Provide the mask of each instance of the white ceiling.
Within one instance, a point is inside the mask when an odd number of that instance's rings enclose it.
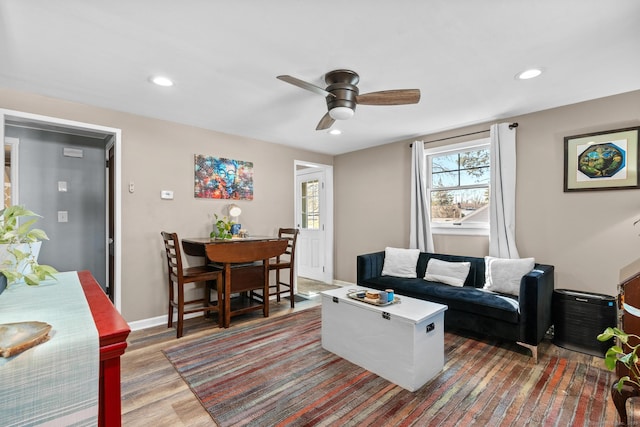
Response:
[[[83,0],[0,0],[0,86],[201,127],[330,154],[338,154],[417,136],[640,89],[640,0],[396,0],[387,2],[367,0],[274,0],[171,0],[91,1]],[[325,88],[323,73],[340,68],[355,70],[360,76],[360,93],[390,89],[419,88],[423,96],[419,104],[402,106],[358,106],[354,119],[334,124],[344,132],[338,137],[314,129],[327,108],[323,97],[275,79],[277,75],[288,74]],[[545,73],[537,79],[519,82],[513,76],[530,67],[544,67]],[[175,80],[173,88],[161,88],[147,82],[151,74],[163,74]]]

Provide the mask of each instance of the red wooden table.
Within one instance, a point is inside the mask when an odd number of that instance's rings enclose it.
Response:
[[[126,340],[130,332],[129,326],[122,316],[117,311],[100,286],[89,271],[79,271],[78,276],[87,300],[99,335],[100,357],[99,404],[98,425],[104,427],[121,426],[121,393],[120,370],[120,356],[124,353],[127,346]]]

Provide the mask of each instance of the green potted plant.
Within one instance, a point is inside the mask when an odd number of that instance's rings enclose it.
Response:
[[[47,265],[41,265],[37,262],[37,258],[42,240],[49,240],[46,234],[42,229],[31,228],[38,219],[39,215],[27,209],[23,206],[14,205],[0,211],[0,273],[5,276],[8,285],[18,282],[23,281],[29,285],[37,285],[47,278],[55,278],[56,269]]]
[[[232,239],[232,227],[235,223],[227,218],[226,216],[220,219],[217,214],[214,214],[216,220],[213,230],[210,234],[210,238],[225,239]]]
[[[640,395],[640,371],[638,353],[640,346],[640,336],[626,333],[621,329],[614,327],[607,327],[602,334],[597,335],[597,339],[602,342],[608,341],[612,338],[616,338],[618,342],[609,348],[605,355],[605,365],[610,370],[614,370],[619,362],[626,367],[627,375],[623,375],[613,385],[611,391],[612,398],[623,424],[627,425],[626,400],[631,397]],[[633,345],[632,341],[638,344]]]

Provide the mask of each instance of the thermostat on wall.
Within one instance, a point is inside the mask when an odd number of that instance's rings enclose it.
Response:
[[[161,199],[172,200],[173,198],[173,191],[166,190],[162,190],[161,193]]]

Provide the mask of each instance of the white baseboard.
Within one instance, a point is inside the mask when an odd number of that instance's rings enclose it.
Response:
[[[128,322],[129,328],[133,331],[145,329],[161,325],[166,325],[169,317],[165,315],[155,317],[131,322]],[[185,319],[188,319],[200,316],[202,316],[202,313],[189,313],[184,316]],[[177,320],[174,314],[174,328]]]
[[[355,283],[347,282],[346,281],[334,280],[333,283],[335,285],[343,287],[352,286],[356,286]]]
[[[155,317],[131,322],[128,322],[129,328],[133,331],[145,329],[161,325],[166,325],[169,317],[165,315]],[[349,286],[355,286],[355,284],[350,282],[342,281],[338,280],[334,280],[333,283],[335,285],[344,287]],[[202,316],[202,313],[192,313],[184,315],[184,319],[188,319],[200,316]],[[273,296],[269,299],[275,300],[275,296]],[[174,325],[176,321],[174,316]]]

